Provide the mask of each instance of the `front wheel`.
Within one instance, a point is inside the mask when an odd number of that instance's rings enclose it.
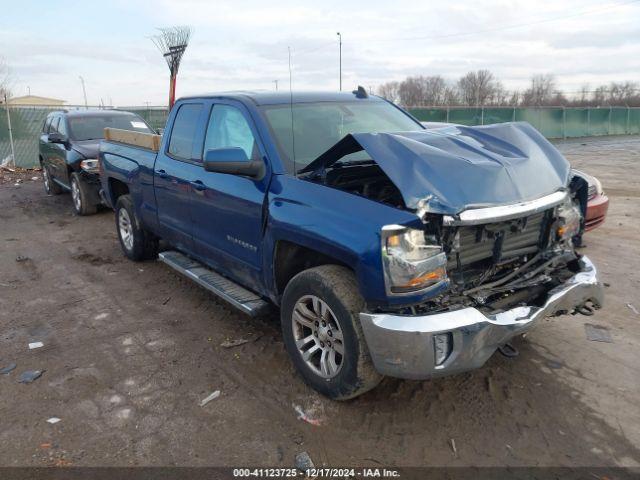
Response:
[[[358,291],[354,274],[346,268],[336,265],[324,265],[301,272],[290,281],[284,292],[281,308],[281,319],[284,342],[295,366],[308,384],[321,393],[332,399],[343,400],[353,398],[375,387],[382,378],[375,370],[369,355],[359,319],[359,313],[364,309],[364,301]]]
[[[71,194],[75,212],[79,215],[89,215],[97,213],[97,205],[91,202],[91,194],[89,191],[89,187],[85,181],[84,182],[78,173],[74,172],[71,176]]]
[[[130,259],[136,261],[146,260],[156,258],[158,251],[158,239],[152,234],[144,229],[141,225],[135,213],[130,195],[126,194],[119,197],[116,203],[115,214],[116,227],[121,247],[126,256]]]

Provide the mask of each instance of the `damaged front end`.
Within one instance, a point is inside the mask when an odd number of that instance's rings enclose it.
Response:
[[[528,124],[505,124],[485,127],[460,127],[446,132],[413,132],[406,134],[354,134],[346,137],[304,170],[308,179],[416,213],[422,221],[423,229],[390,224],[381,231],[381,257],[388,297],[415,298],[416,293],[423,294],[420,302],[408,302],[404,307],[373,308],[359,316],[376,369],[382,374],[407,378],[426,378],[480,367],[499,347],[530,328],[541,317],[571,313],[586,313],[602,305],[603,295],[593,264],[574,250],[583,232],[587,185],[579,180],[570,178],[569,164],[555,148]],[[365,151],[367,156],[353,161],[353,153]]]

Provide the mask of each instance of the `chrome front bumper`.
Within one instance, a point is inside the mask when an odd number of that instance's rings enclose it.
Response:
[[[567,313],[589,301],[597,305],[603,305],[603,287],[596,279],[596,268],[587,257],[583,256],[580,260],[582,270],[567,281],[549,292],[543,307],[523,306],[488,316],[471,307],[455,311],[430,315],[412,316],[360,313],[360,319],[369,351],[376,369],[383,375],[412,379],[422,379],[453,374],[481,367],[498,347],[506,343],[512,338],[527,331],[540,319],[560,313]],[[435,358],[434,335],[448,333],[452,343],[449,355],[440,365],[436,365]]]

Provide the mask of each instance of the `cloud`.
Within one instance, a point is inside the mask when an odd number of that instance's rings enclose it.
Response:
[[[198,0],[160,0],[151,8],[141,0],[111,2],[109,9],[64,1],[45,21],[27,7],[11,4],[4,12],[6,28],[0,31],[0,54],[7,58],[19,89],[29,85],[34,93],[80,102],[82,98],[78,75],[85,77],[90,101],[97,103],[101,97],[111,97],[119,104],[166,103],[168,68],[148,37],[160,26],[186,24],[194,26],[194,33],[180,68],[178,94],[253,88],[274,88],[274,79],[284,88],[288,83],[288,47],[292,47],[293,85],[300,89],[338,89],[338,57],[337,30],[343,34],[343,82],[347,89],[359,84],[370,86],[416,74],[439,74],[452,81],[471,69],[486,68],[492,70],[508,89],[526,86],[532,73],[555,73],[559,87],[575,91],[585,81],[591,84],[637,78],[640,74],[640,4],[571,0],[563,2],[516,0],[498,0],[445,2],[385,1],[280,1],[267,4],[257,0],[218,1]],[[52,34],[51,25],[70,25]]]

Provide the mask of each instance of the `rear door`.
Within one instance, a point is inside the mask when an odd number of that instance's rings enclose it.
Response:
[[[48,142],[48,162],[51,168],[50,173],[55,179],[63,185],[68,187],[66,168],[66,149],[63,144]],[[53,117],[49,131],[49,133],[59,133],[59,124],[62,119],[60,114]]]
[[[50,145],[48,141],[48,135],[52,120],[53,116],[52,115],[48,115],[44,123],[40,137],[39,142],[39,152],[43,160],[43,164],[47,166],[49,165]]]
[[[67,158],[69,151],[66,145],[62,144],[52,144],[55,149],[56,158],[59,165],[59,172],[60,176],[58,177],[60,181],[70,186],[70,170]],[[65,116],[61,115],[57,126],[58,132],[68,140],[69,138],[69,134],[67,124],[67,119]]]
[[[173,245],[185,252],[193,252],[192,231],[192,222],[190,214],[190,194],[194,163],[199,162],[199,148],[195,148],[196,144],[196,136],[202,127],[201,120],[203,109],[203,103],[197,101],[180,103],[169,133],[165,132],[169,137],[165,143],[164,150],[158,153],[154,169],[154,187],[158,212],[158,219],[161,236]]]
[[[201,166],[195,173],[192,185],[191,215],[193,224],[194,249],[199,256],[231,277],[256,290],[260,289],[262,221],[262,212],[269,175],[260,180],[234,175],[206,171]],[[217,102],[209,106],[201,158],[208,149],[231,147],[241,147],[249,158],[265,160],[265,152],[248,111],[241,104]]]

